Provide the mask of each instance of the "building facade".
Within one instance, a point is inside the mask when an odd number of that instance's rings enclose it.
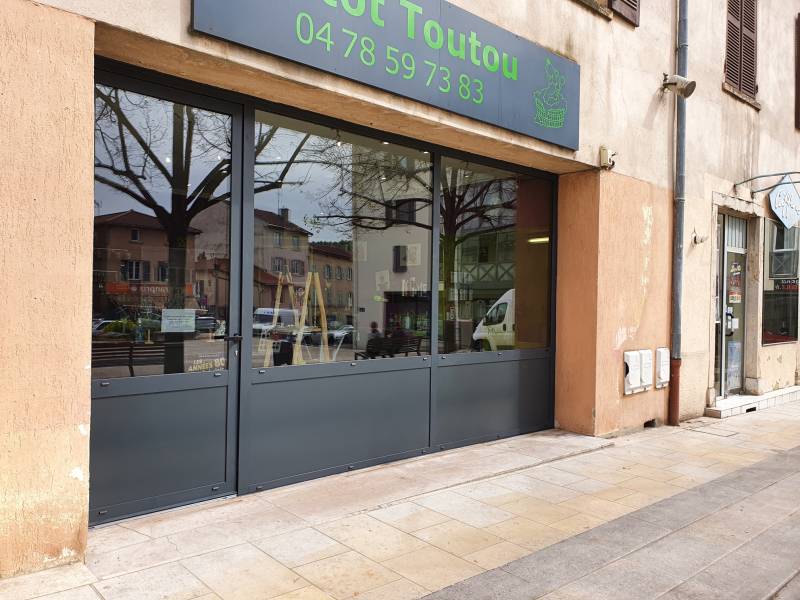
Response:
[[[798,178],[800,151],[797,49],[800,0],[692,1],[689,11],[689,78],[698,84],[688,101],[680,380],[672,386],[656,350],[670,347],[674,186],[676,162],[676,93],[662,82],[676,71],[678,3],[605,0],[359,2],[354,0],[269,3],[280,32],[265,32],[271,19],[249,19],[260,4],[236,1],[221,13],[207,0],[5,0],[0,9],[1,239],[0,278],[8,300],[0,316],[0,413],[0,578],[82,559],[89,525],[209,498],[247,493],[345,470],[554,426],[588,435],[609,436],[668,421],[668,394],[676,394],[682,421],[712,411],[757,409],[763,394],[773,403],[797,383],[798,346]]]

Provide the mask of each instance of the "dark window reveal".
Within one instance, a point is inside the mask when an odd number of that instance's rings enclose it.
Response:
[[[757,0],[728,0],[726,44],[725,75],[726,81],[729,85],[747,95],[754,98],[758,92],[757,79]]]
[[[765,268],[762,325],[762,343],[767,344],[797,341],[798,336],[798,231],[794,228],[789,230],[768,219],[765,223]]]
[[[610,8],[615,12],[638,27],[640,23],[640,0],[610,0]]]

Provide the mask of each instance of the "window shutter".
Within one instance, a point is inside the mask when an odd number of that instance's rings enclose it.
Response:
[[[636,26],[639,26],[640,22],[640,4],[641,0],[611,0],[611,9],[618,14],[632,23]]]
[[[742,0],[742,7],[741,30],[742,34],[741,57],[741,91],[750,96],[755,97],[758,91],[757,80],[757,0]]]
[[[726,47],[725,70],[725,75],[727,83],[736,88],[739,89],[741,85],[741,53],[742,39],[741,16],[741,4],[742,0],[728,0],[727,24]]]

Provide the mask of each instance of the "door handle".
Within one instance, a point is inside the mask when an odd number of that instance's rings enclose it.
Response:
[[[243,335],[238,335],[226,336],[215,336],[215,339],[222,340],[229,343],[241,343],[243,340]]]
[[[223,336],[222,339],[229,344],[233,343],[238,345],[234,350],[234,354],[237,359],[239,356],[239,348],[243,340],[243,336],[238,334],[228,336]]]
[[[734,335],[733,324],[733,315],[729,313],[726,313],[726,337],[730,337]]]

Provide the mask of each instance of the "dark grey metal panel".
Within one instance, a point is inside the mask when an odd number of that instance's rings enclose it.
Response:
[[[552,427],[550,412],[551,397],[550,390],[551,362],[548,358],[520,361],[448,366],[439,363],[437,370],[437,393],[434,399],[433,418],[431,424],[431,446],[463,444],[468,441],[500,437]]]
[[[400,454],[427,447],[429,431],[429,368],[405,371],[363,374],[350,376],[268,383],[250,386],[241,405],[239,490],[252,491],[258,484],[269,488],[272,481],[304,475],[309,478],[327,470]]]
[[[91,472],[90,508],[95,512],[102,508],[169,495],[179,491],[206,488],[203,497],[212,495],[211,486],[225,483],[228,433],[228,388],[213,388],[97,399],[92,400],[90,468]]]

